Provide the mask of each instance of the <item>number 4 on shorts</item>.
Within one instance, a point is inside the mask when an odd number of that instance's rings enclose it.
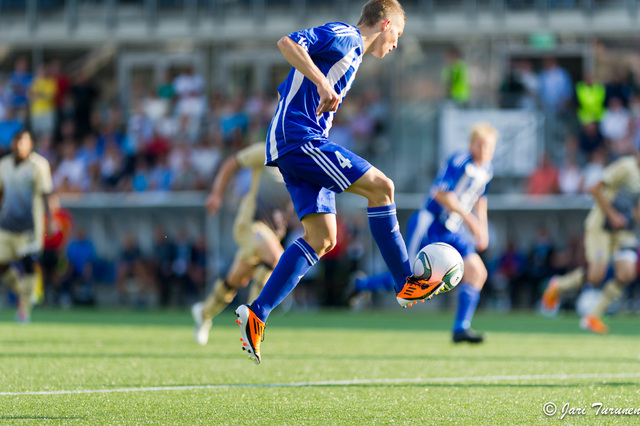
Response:
[[[351,161],[343,156],[339,151],[336,151],[335,153],[340,165],[344,170],[345,166],[347,168],[351,168],[352,166]]]

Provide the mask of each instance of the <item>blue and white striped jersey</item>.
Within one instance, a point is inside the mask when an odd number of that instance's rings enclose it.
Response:
[[[278,88],[280,99],[275,115],[271,122],[267,136],[266,159],[265,164],[272,165],[274,160],[309,141],[327,139],[332,124],[334,112],[327,112],[320,116],[315,115],[320,100],[316,85],[297,70],[293,66],[287,78]],[[364,50],[362,37],[358,29],[354,26],[339,22],[335,22],[297,32],[287,35],[307,51],[315,64],[333,85],[335,90],[341,97],[340,104],[351,87],[357,71],[361,63]]]
[[[452,232],[457,232],[464,221],[459,214],[449,211],[433,199],[437,191],[446,192],[453,191],[458,197],[463,211],[467,213],[471,211],[480,197],[486,195],[491,180],[493,176],[493,168],[490,162],[477,166],[473,161],[469,151],[461,151],[453,155],[440,168],[430,189],[429,197],[426,204],[426,209],[433,214],[434,218]]]

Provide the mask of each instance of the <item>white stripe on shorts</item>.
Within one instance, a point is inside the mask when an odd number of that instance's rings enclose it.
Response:
[[[345,177],[343,182],[340,176],[335,173],[329,166],[332,163],[327,164],[325,159],[319,157],[316,152],[313,152],[307,145],[313,146],[309,143],[302,146],[302,150],[313,159],[324,172],[342,189],[340,190],[345,190],[349,185],[348,181]],[[345,181],[348,183],[345,185]]]

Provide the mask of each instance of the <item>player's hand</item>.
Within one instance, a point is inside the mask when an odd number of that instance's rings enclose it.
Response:
[[[333,112],[337,111],[340,101],[340,97],[327,80],[326,84],[318,85],[318,93],[320,97],[320,102],[318,107],[316,111],[316,115],[319,116],[326,112]]]
[[[627,227],[628,223],[626,218],[622,214],[617,211],[614,210],[608,213],[608,219],[613,229],[624,229]]]
[[[205,207],[207,211],[210,215],[214,215],[220,210],[222,199],[215,194],[211,193],[207,198],[205,202]]]

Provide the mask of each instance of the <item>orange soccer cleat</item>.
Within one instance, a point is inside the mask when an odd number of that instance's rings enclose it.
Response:
[[[546,288],[542,296],[541,303],[541,309],[543,314],[548,315],[554,315],[558,310],[560,303],[560,295],[558,282],[555,276],[550,279]]]
[[[415,277],[409,276],[402,290],[397,295],[397,302],[404,308],[409,307],[418,302],[431,299],[433,296],[438,294],[444,285],[443,281],[430,282],[425,280],[421,280]]]
[[[235,313],[237,317],[236,323],[240,325],[242,337],[240,339],[243,345],[242,349],[247,351],[249,354],[249,359],[254,361],[255,364],[260,364],[261,360],[260,351],[260,345],[264,338],[264,333],[265,323],[263,322],[253,313],[248,305],[241,305],[236,309]]]
[[[604,335],[609,333],[609,327],[602,322],[600,318],[590,315],[586,315],[581,319],[580,324],[581,328],[588,331],[598,334]]]

